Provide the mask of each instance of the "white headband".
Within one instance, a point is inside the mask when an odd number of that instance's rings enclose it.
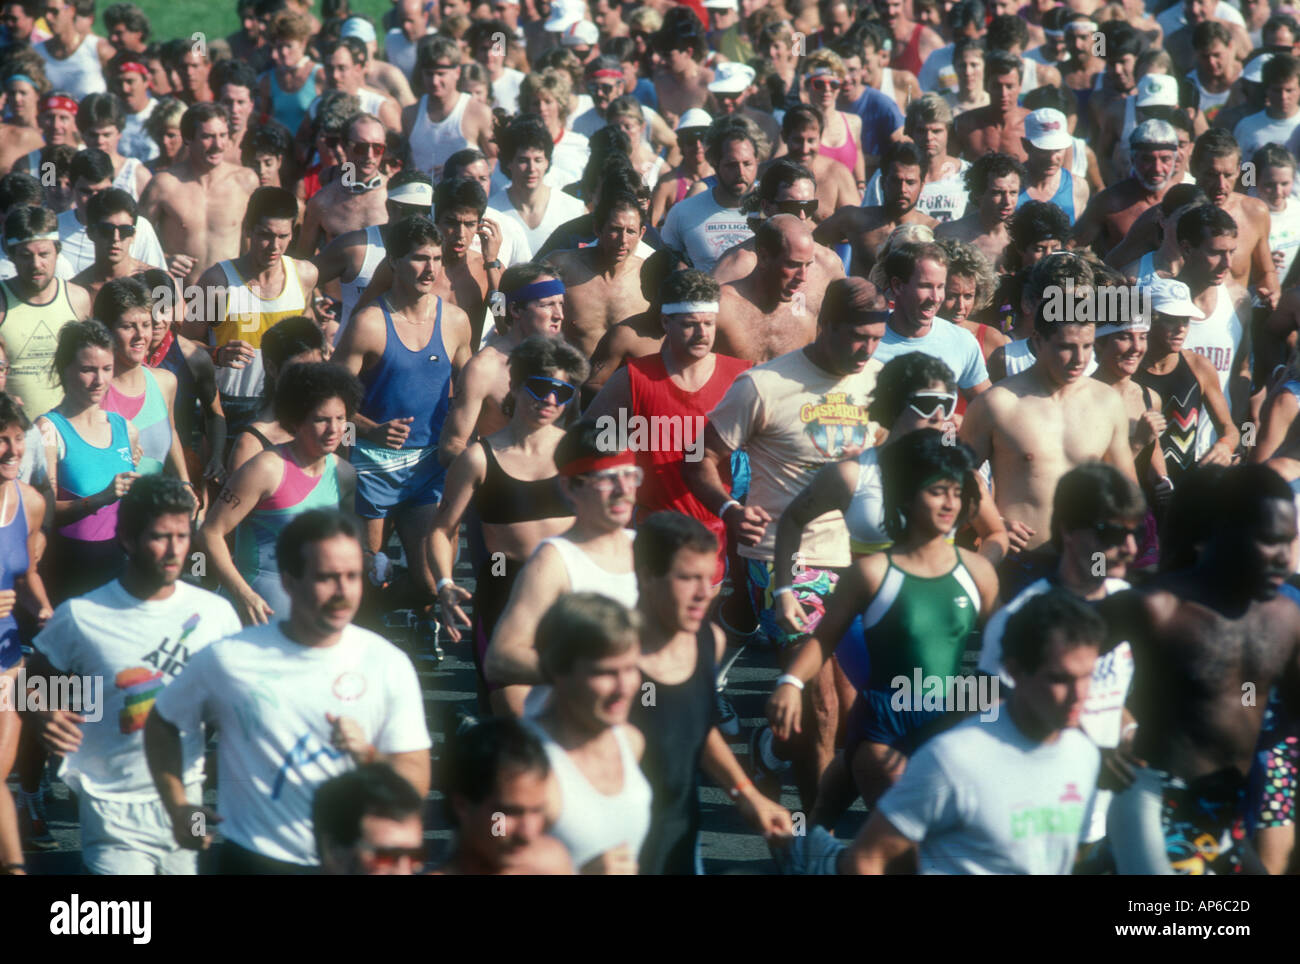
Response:
[[[387,199],[399,203],[431,207],[433,202],[433,190],[431,185],[420,182],[410,182],[388,191]]]
[[[1055,30],[1044,28],[1043,32],[1046,37],[1050,37],[1056,39],[1062,38],[1064,35],[1064,30]]]
[[[56,231],[30,236],[30,237],[11,239],[6,239],[5,244],[5,248],[11,248],[19,244],[38,241],[51,241],[56,243],[60,241],[60,234]]]
[[[663,305],[661,309],[661,314],[717,313],[720,305],[715,301],[701,302],[676,302]]]
[[[1139,333],[1151,331],[1151,325],[1147,320],[1135,320],[1126,323],[1097,325],[1095,331],[1095,337],[1099,338],[1115,334],[1129,332]]]
[[[1074,21],[1065,25],[1065,30],[1078,29],[1083,29],[1093,33],[1098,30],[1098,24],[1093,21]]]

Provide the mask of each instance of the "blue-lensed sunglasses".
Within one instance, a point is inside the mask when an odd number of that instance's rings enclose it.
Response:
[[[524,386],[528,393],[537,401],[544,402],[548,396],[554,394],[557,404],[561,406],[567,405],[576,394],[577,390],[575,386],[563,381],[539,375],[534,375],[525,379]]]

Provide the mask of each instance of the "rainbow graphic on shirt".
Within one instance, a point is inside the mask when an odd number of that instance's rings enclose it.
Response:
[[[158,694],[164,686],[163,676],[161,672],[140,667],[124,670],[116,675],[115,684],[118,689],[123,691],[124,706],[119,716],[120,730],[121,734],[129,734],[142,729]]]

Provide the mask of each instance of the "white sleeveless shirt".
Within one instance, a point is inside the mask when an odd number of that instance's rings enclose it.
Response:
[[[470,146],[462,131],[462,122],[466,108],[470,100],[470,94],[461,92],[451,113],[441,122],[431,122],[428,113],[428,95],[422,96],[417,107],[415,120],[409,140],[413,160],[417,169],[429,174],[436,184],[441,178],[442,167],[451,155]]]
[[[624,573],[612,573],[600,567],[584,550],[564,536],[555,536],[542,540],[542,544],[552,545],[559,553],[564,564],[570,583],[569,593],[594,592],[615,600],[629,609],[636,609],[639,597],[635,570]],[[636,534],[631,530],[623,530],[630,543]]]
[[[1235,358],[1245,330],[1242,319],[1237,315],[1229,289],[1222,284],[1217,287],[1215,308],[1204,321],[1190,320],[1184,347],[1205,357],[1213,364],[1220,381],[1220,387],[1226,396]],[[1217,433],[1204,405],[1198,423],[1196,454],[1198,458],[1204,455],[1218,438]]]
[[[367,226],[366,231],[366,250],[358,273],[352,281],[339,280],[341,292],[341,304],[340,325],[334,339],[334,345],[338,343],[354,309],[362,294],[372,279],[375,272],[385,256],[385,248],[379,226]]]
[[[136,178],[137,170],[141,163],[138,158],[127,156],[119,173],[114,178],[112,186],[125,191],[131,195],[134,200],[139,201],[139,195]]]
[[[44,62],[46,76],[53,90],[65,90],[79,101],[90,93],[102,93],[107,91],[98,52],[98,38],[88,33],[71,55],[63,59],[57,59],[48,52],[47,41],[36,44],[33,49],[39,54]]]

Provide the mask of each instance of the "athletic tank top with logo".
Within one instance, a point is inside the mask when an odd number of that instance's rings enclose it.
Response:
[[[126,191],[134,200],[139,201],[139,192],[137,186],[137,170],[141,163],[138,159],[131,157],[126,157],[121,169],[113,180],[113,187]]]
[[[1073,192],[1073,176],[1069,170],[1062,168],[1059,172],[1058,188],[1052,197],[1046,202],[1059,208],[1066,213],[1071,225],[1075,224],[1076,216]],[[1026,190],[1022,190],[1019,195],[1017,205],[1017,210],[1032,199]]]
[[[385,248],[379,226],[367,226],[366,231],[366,250],[358,273],[352,281],[339,281],[341,293],[341,305],[340,324],[333,343],[337,345],[352,312],[385,255]]]
[[[270,72],[269,84],[271,104],[271,113],[274,119],[296,133],[300,127],[310,105],[317,97],[316,80],[323,67],[316,65],[300,89],[293,92],[285,91],[278,83],[275,69]]]
[[[282,260],[285,280],[282,291],[273,298],[265,299],[254,293],[237,271],[232,260],[219,262],[227,287],[222,321],[213,329],[213,344],[220,346],[232,340],[241,340],[253,345],[254,358],[241,369],[222,366],[216,367],[216,383],[223,397],[247,399],[260,397],[263,391],[264,371],[261,350],[261,340],[266,331],[282,319],[305,313],[306,301],[295,259],[283,255]]]
[[[135,470],[129,437],[127,419],[116,413],[106,413],[111,427],[111,438],[108,447],[100,448],[87,443],[65,417],[54,410],[44,414],[58,434],[57,497],[58,501],[73,501],[95,495],[104,490],[118,474]],[[59,533],[67,538],[90,542],[105,542],[115,538],[119,501],[114,501],[83,518],[60,528]]]
[[[1184,347],[1207,358],[1213,365],[1218,375],[1221,389],[1226,398],[1234,362],[1246,328],[1237,313],[1229,289],[1222,284],[1217,287],[1215,308],[1204,321],[1190,320]],[[1217,439],[1217,433],[1211,420],[1203,413],[1198,425],[1197,446],[1196,450],[1198,458],[1204,455]]]
[[[1195,375],[1185,357],[1180,354],[1177,364],[1168,374],[1157,374],[1140,369],[1134,377],[1135,382],[1157,393],[1163,401],[1162,412],[1166,419],[1167,427],[1159,439],[1168,475],[1177,487],[1185,474],[1195,467],[1197,427],[1201,416],[1202,393]]]
[[[547,832],[566,846],[576,870],[615,847],[627,846],[634,856],[639,854],[650,827],[652,791],[631,749],[623,726],[613,727],[621,758],[622,786],[618,793],[609,796],[596,790],[561,746],[538,724],[529,724],[544,747],[559,789],[562,811]]]
[[[881,586],[863,614],[863,629],[870,660],[870,689],[887,690],[899,675],[911,683],[918,668],[922,676],[952,677],[958,675],[967,641],[977,622],[980,610],[980,595],[974,580],[958,554],[956,564],[947,574],[936,577],[922,577],[908,573],[894,565],[892,558]]]
[[[443,301],[439,298],[432,332],[426,344],[418,350],[410,350],[398,336],[387,301],[381,297],[378,302],[386,324],[386,341],[383,355],[378,364],[361,375],[365,392],[360,408],[361,413],[378,424],[402,417],[414,417],[404,449],[423,449],[436,444],[449,406],[452,366],[444,345],[441,328]]]
[[[28,549],[29,532],[20,485],[4,482],[3,489],[6,493],[11,487],[17,494],[17,505],[14,517],[8,524],[0,525],[0,590],[7,591],[14,589],[16,577],[26,572],[30,564]],[[19,629],[14,613],[10,612],[8,616],[0,617],[0,652],[4,652],[8,647],[20,645]]]
[[[10,368],[8,391],[22,398],[25,411],[32,417],[45,413],[59,404],[63,396],[62,389],[51,371],[57,340],[57,332],[66,322],[75,320],[76,315],[68,297],[66,282],[56,279],[56,294],[49,303],[37,306],[22,300],[8,283],[0,282],[6,310],[0,333],[6,343]]]
[[[430,119],[428,113],[428,95],[422,95],[416,110],[416,116],[409,140],[415,167],[429,174],[436,184],[441,178],[442,167],[450,156],[458,151],[470,146],[462,131],[462,121],[471,95],[461,92],[450,114],[443,121],[435,122]]]
[[[98,38],[88,33],[78,46],[68,57],[61,59],[55,58],[49,51],[47,41],[36,44],[33,49],[39,54],[44,62],[45,73],[51,89],[68,91],[78,102],[90,93],[102,93],[107,91],[98,52]]]
[[[136,470],[142,474],[154,474],[162,471],[171,448],[172,426],[168,414],[164,397],[153,373],[147,368],[141,367],[145,380],[145,392],[139,396],[127,396],[110,383],[100,406],[106,411],[119,414],[136,426],[142,453]]]

